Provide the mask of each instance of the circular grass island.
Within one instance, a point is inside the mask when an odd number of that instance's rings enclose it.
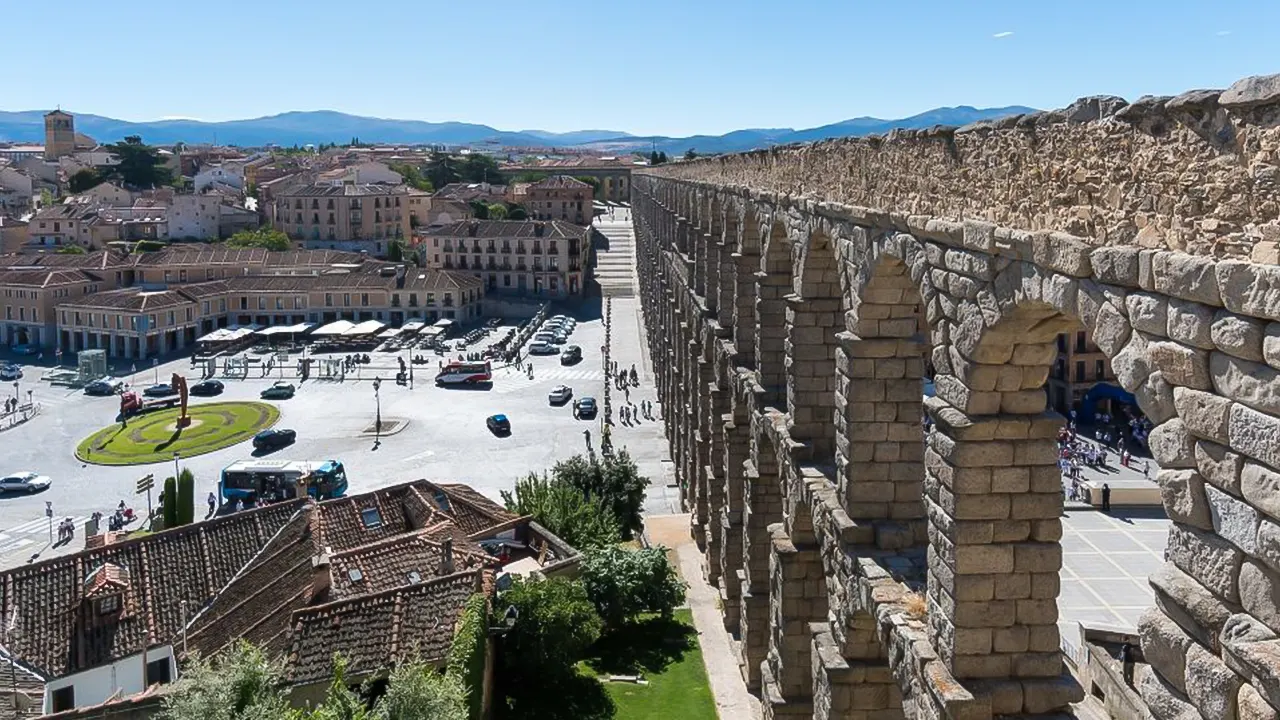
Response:
[[[217,402],[189,406],[190,426],[179,430],[176,425],[180,410],[176,408],[149,412],[129,418],[127,428],[117,423],[97,431],[82,441],[76,449],[76,457],[86,463],[117,466],[147,464],[172,461],[174,451],[187,458],[226,448],[251,438],[254,434],[275,424],[281,412],[274,405],[258,402]]]

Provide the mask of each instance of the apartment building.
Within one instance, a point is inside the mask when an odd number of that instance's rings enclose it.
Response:
[[[487,292],[551,298],[581,297],[583,293],[585,273],[591,262],[590,228],[562,221],[507,221],[467,220],[449,225],[420,229],[415,237],[416,249],[425,266],[432,269],[468,271],[483,280]]]
[[[385,256],[392,241],[408,238],[411,232],[407,201],[408,189],[403,185],[358,184],[351,182],[334,183],[311,183],[282,188],[275,195],[270,214],[272,225],[309,249],[335,249],[366,252],[374,256]]]
[[[593,218],[593,187],[589,184],[567,175],[553,175],[542,180],[530,184],[523,188],[527,211],[531,218],[537,220],[559,220],[582,225],[589,225]]]
[[[1111,399],[1118,399],[1133,405],[1132,396],[1122,390],[1115,378],[1109,360],[1093,340],[1090,333],[1082,330],[1074,333],[1060,334],[1057,339],[1058,355],[1047,383],[1049,404],[1065,416],[1072,410],[1092,413],[1100,401],[1105,408]],[[1092,418],[1080,418],[1087,421]]]

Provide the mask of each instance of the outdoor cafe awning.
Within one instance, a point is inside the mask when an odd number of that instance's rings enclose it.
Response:
[[[253,334],[258,330],[259,326],[253,325],[248,326],[217,329],[197,339],[199,343],[210,342],[227,342],[241,339],[245,337]]]
[[[397,329],[391,328],[379,333],[377,337],[382,338],[391,338],[399,335],[401,331]]]
[[[320,327],[312,332],[312,336],[335,336],[342,335],[355,326],[353,322],[346,320],[339,320]]]
[[[295,325],[281,326],[274,326],[258,331],[258,335],[269,336],[281,334],[298,334],[306,332],[315,326],[315,323],[309,323],[306,322]]]
[[[411,321],[406,323],[402,326],[401,331],[407,333],[416,333],[425,326],[425,323],[421,321]]]
[[[386,327],[386,324],[377,320],[367,320],[351,327],[341,334],[344,336],[354,336],[371,335],[377,333],[381,330]]]

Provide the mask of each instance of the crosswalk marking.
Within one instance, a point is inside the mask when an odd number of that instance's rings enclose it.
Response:
[[[20,535],[43,533],[47,536],[50,520],[46,516],[0,531],[0,542],[9,537]],[[78,529],[89,520],[89,516],[79,516],[71,518]],[[55,525],[65,519],[55,516],[53,520]]]

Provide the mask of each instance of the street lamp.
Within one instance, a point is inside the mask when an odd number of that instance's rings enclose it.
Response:
[[[175,469],[175,473],[174,477],[176,483],[179,478],[179,467],[180,453],[177,451],[173,451],[172,457],[174,462]]]
[[[376,414],[375,423],[375,445],[380,444],[381,418],[380,409],[380,390],[381,382],[380,377],[375,377],[372,385],[375,393]]]

